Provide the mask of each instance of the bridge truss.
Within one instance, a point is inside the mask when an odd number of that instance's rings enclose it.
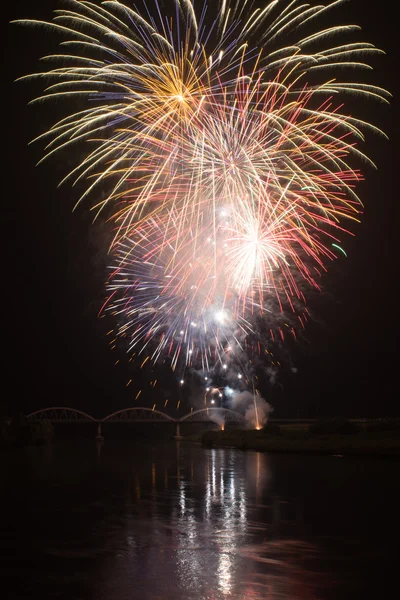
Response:
[[[176,438],[180,438],[180,425],[187,422],[206,423],[213,422],[223,429],[226,423],[233,423],[244,426],[246,421],[243,415],[235,411],[224,408],[206,408],[190,412],[182,417],[178,418],[174,418],[167,414],[157,410],[144,407],[133,407],[119,410],[102,418],[96,418],[80,410],[68,407],[48,407],[36,411],[26,416],[29,421],[45,421],[53,423],[83,423],[92,422],[97,424],[97,439],[102,439],[102,425],[107,422],[116,423],[138,422],[145,423],[174,423],[176,428]]]
[[[48,408],[40,409],[26,416],[29,421],[49,421],[53,423],[62,422],[74,423],[81,422],[97,422],[98,420],[90,415],[80,410],[67,407],[50,407]]]

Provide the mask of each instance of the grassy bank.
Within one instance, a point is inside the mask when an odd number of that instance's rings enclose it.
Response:
[[[258,431],[252,430],[228,429],[224,431],[206,431],[201,436],[201,442],[207,447],[232,447],[244,450],[252,450],[281,453],[360,456],[400,456],[400,426],[388,427],[371,426],[357,427],[350,426],[346,428],[342,423],[342,427],[319,427],[314,425],[310,427],[277,426]]]

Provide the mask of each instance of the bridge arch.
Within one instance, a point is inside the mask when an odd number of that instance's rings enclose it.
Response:
[[[80,410],[68,407],[49,407],[38,410],[27,415],[27,420],[37,420],[35,421],[46,420],[52,422],[85,422],[89,421],[96,422],[99,420]]]
[[[238,422],[243,425],[247,422],[245,418],[242,414],[227,408],[217,408],[206,408],[193,411],[182,417],[179,421],[182,423],[186,421],[199,422],[209,421],[213,421],[213,416],[215,420],[219,419],[223,420],[223,423],[232,422]]]
[[[109,422],[164,422],[166,421],[175,423],[177,420],[163,412],[144,407],[133,407],[122,409],[108,415],[101,420],[102,423]]]

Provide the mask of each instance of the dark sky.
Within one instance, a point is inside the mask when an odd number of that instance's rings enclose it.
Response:
[[[13,18],[50,18],[51,10],[60,6],[57,0],[43,0],[39,3],[15,0],[2,14],[5,48],[3,54],[6,71],[2,78],[3,152],[6,162],[3,174],[3,305],[3,386],[8,387],[8,402],[11,408],[26,410],[52,405],[78,406],[99,415],[133,404],[136,388],[125,388],[127,373],[113,363],[117,358],[109,349],[105,335],[106,325],[95,317],[102,300],[106,261],[103,250],[107,240],[107,232],[100,224],[91,228],[87,209],[70,212],[77,195],[67,186],[57,190],[57,182],[67,170],[65,158],[35,167],[43,148],[38,144],[28,147],[27,143],[51,123],[48,105],[28,107],[27,102],[41,89],[27,83],[14,83],[14,78],[39,69],[39,56],[55,51],[54,41],[40,30],[35,31],[7,24]],[[367,152],[380,168],[377,172],[365,167],[366,182],[360,186],[359,193],[365,204],[365,213],[353,239],[346,239],[347,259],[339,260],[324,281],[325,293],[311,302],[320,322],[308,328],[305,345],[295,353],[296,375],[285,379],[283,387],[274,392],[275,413],[287,416],[344,415],[360,416],[400,414],[398,402],[399,312],[398,308],[399,252],[398,234],[400,218],[396,185],[398,165],[398,34],[394,15],[383,6],[361,0],[352,0],[337,13],[337,20],[362,25],[363,39],[385,50],[388,55],[379,60],[373,82],[390,90],[394,96],[392,107],[367,102],[363,114],[388,133],[390,142],[369,136]]]

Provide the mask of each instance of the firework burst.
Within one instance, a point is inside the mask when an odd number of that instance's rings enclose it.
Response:
[[[318,278],[327,267],[352,221],[358,221],[362,206],[354,187],[362,178],[357,161],[371,162],[359,148],[367,130],[383,133],[373,125],[353,117],[344,110],[343,98],[350,93],[387,102],[389,94],[381,88],[346,76],[371,67],[363,60],[381,52],[369,43],[349,40],[358,27],[350,25],[318,29],[318,20],[343,2],[337,0],[325,6],[275,0],[257,9],[250,0],[220,1],[217,10],[203,2],[176,0],[165,7],[154,0],[141,10],[113,1],[98,3],[68,0],[68,8],[56,11],[52,22],[18,21],[54,29],[63,36],[62,53],[42,58],[51,67],[27,78],[42,78],[51,82],[37,101],[79,98],[87,104],[78,112],[66,115],[38,138],[47,142],[44,159],[79,145],[81,161],[63,180],[88,183],[78,202],[90,197],[97,218],[106,209],[115,230],[110,250],[113,260],[105,309],[118,319],[117,335],[126,338],[128,350],[157,360],[168,354],[174,366],[200,363],[205,371],[226,365],[227,354],[241,361],[249,345],[263,354],[277,334],[283,339],[286,329],[296,336],[293,320],[305,326],[304,288],[319,288]],[[342,83],[337,73],[347,73]],[[95,201],[101,188],[102,201]]]

